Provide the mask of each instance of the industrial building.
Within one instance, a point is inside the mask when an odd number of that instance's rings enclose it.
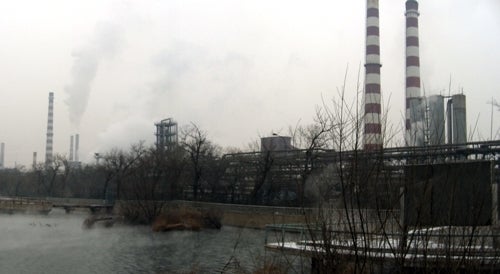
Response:
[[[466,104],[465,95],[458,94],[447,97],[440,95],[434,95],[426,97],[422,97],[420,87],[421,83],[420,74],[419,35],[418,22],[418,18],[420,14],[418,8],[418,2],[415,0],[406,0],[406,18],[406,110],[405,133],[405,142],[407,146],[416,147],[427,145],[444,145],[446,139],[448,144],[463,144],[467,142],[466,111]],[[447,99],[446,119],[444,115],[444,104],[445,98]],[[445,125],[447,125],[447,129],[445,132]]]
[[[458,94],[447,97],[439,95],[434,95],[427,97],[422,97],[421,90],[419,40],[419,3],[415,0],[407,0],[405,4],[406,33],[405,40],[406,47],[405,54],[406,63],[405,70],[405,128],[404,132],[405,145],[409,147],[418,147],[426,145],[444,145],[446,139],[448,144],[462,144],[467,142],[466,105],[465,94]],[[380,51],[379,0],[367,0],[366,23],[366,35],[364,109],[364,119],[363,146],[365,150],[370,151],[382,149],[383,145],[383,126],[381,122],[381,97],[382,93],[380,76],[381,72]],[[445,97],[447,99],[446,118],[444,107]]]
[[[429,145],[444,145],[445,143],[446,132],[445,131],[445,123],[444,100],[444,96],[440,95],[434,95],[426,98],[428,108],[427,113],[427,117],[428,117],[426,126],[427,128],[427,139]]]
[[[299,206],[303,202],[298,200],[280,199],[282,193],[293,193],[287,197],[299,198],[309,183],[310,174],[321,174],[326,167],[331,166],[333,170],[344,169],[344,176],[356,186],[344,185],[355,189],[346,190],[345,194],[355,190],[362,198],[362,205],[369,207],[379,202],[388,208],[399,202],[400,188],[409,183],[408,178],[414,178],[410,173],[434,167],[438,170],[454,173],[479,166],[484,175],[480,181],[482,194],[485,201],[491,201],[493,194],[486,189],[500,181],[500,141],[484,142],[467,142],[466,99],[465,94],[422,96],[421,91],[418,17],[419,18],[418,2],[414,0],[407,0],[405,16],[406,22],[405,110],[405,127],[404,131],[405,147],[383,148],[383,126],[381,120],[381,97],[382,93],[380,51],[379,0],[366,0],[366,35],[364,103],[362,150],[339,151],[323,149],[311,151],[292,148],[290,137],[276,136],[261,138],[261,152],[228,154],[224,156],[227,166],[224,179],[229,186],[230,191],[221,195],[231,202],[247,203],[256,201],[255,196],[260,191],[262,195],[260,202],[269,205],[281,200],[284,205],[294,204]],[[470,186],[464,187],[465,182],[461,180],[457,186],[462,190],[471,190]],[[432,177],[433,182],[443,181],[442,173],[437,172],[439,178]],[[445,192],[450,190],[435,186],[436,191]],[[467,193],[459,191],[458,196],[466,197]],[[268,188],[264,190],[256,190],[257,185]],[[371,170],[377,170],[376,176],[372,175]],[[335,185],[335,179],[328,182]],[[483,215],[482,220],[489,219]]]
[[[466,112],[466,96],[462,94],[452,95],[448,101],[447,106],[447,112],[448,132],[447,130],[449,144],[463,144],[467,142],[467,135]]]
[[[290,136],[286,136],[272,135],[274,136],[266,137],[262,137],[261,140],[261,152],[274,151],[285,151],[295,149],[292,145],[292,139]]]
[[[155,135],[156,137],[156,148],[161,149],[170,150],[178,144],[178,125],[176,121],[172,118],[164,119],[157,123],[155,123],[156,131]]]
[[[451,96],[435,95],[429,96],[425,98],[426,106],[426,110],[424,118],[426,122],[424,127],[425,131],[425,145],[432,145],[457,144],[464,144],[468,141],[467,136],[466,105],[466,96],[463,94],[456,94]]]

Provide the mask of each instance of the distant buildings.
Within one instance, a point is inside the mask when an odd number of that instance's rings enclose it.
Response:
[[[283,136],[275,135],[274,136],[261,138],[261,152],[274,151],[283,151],[290,150],[294,149],[294,148],[291,143],[291,137],[287,136]]]

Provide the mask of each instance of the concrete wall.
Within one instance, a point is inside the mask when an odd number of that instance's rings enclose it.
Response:
[[[221,212],[222,214],[222,225],[255,228],[264,228],[267,224],[288,223],[305,223],[304,210],[300,208],[282,207],[255,206],[247,205],[213,203],[182,201],[172,201],[170,206],[187,207],[209,209]]]
[[[405,167],[405,179],[406,177],[404,196],[404,220],[408,225],[437,226],[451,225],[466,226],[488,225],[492,223],[492,161],[476,161],[474,162],[463,162],[427,165],[413,165]]]
[[[389,211],[369,209],[353,209],[348,212],[340,208],[325,208],[321,209],[313,208],[285,207],[261,206],[244,205],[179,201],[172,201],[170,206],[212,209],[223,213],[222,220],[223,225],[256,228],[263,228],[267,225],[280,224],[285,224],[314,223],[317,217],[323,222],[327,221],[332,230],[348,230],[350,225],[360,231],[361,227],[375,231],[381,227],[382,221],[387,228],[395,226],[394,222],[400,220],[399,211]],[[350,219],[348,224],[347,218]]]

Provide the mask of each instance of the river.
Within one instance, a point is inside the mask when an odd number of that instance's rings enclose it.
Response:
[[[220,230],[207,230],[198,232],[182,231],[163,233],[153,233],[148,226],[116,226],[109,228],[82,229],[82,222],[88,215],[80,212],[68,214],[61,210],[53,210],[49,215],[0,215],[0,273],[184,273],[194,270],[198,273],[220,273],[227,263],[231,269],[239,265],[247,271],[259,268],[270,254],[266,254],[264,249],[265,231],[248,229],[232,227],[224,227]],[[229,269],[226,273],[233,273]]]

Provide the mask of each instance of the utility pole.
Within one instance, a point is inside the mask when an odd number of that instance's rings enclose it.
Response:
[[[493,110],[494,106],[498,107],[500,111],[500,105],[492,96],[491,101],[487,102],[487,104],[491,104],[491,109],[490,126],[490,142],[493,138]]]

